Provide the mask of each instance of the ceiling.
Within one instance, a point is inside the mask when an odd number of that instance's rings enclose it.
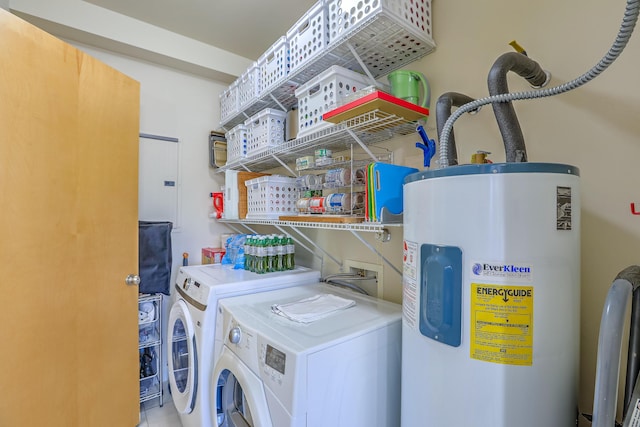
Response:
[[[282,36],[315,4],[317,0],[133,0],[85,0],[86,2],[205,43],[252,60],[257,60],[278,38]]]

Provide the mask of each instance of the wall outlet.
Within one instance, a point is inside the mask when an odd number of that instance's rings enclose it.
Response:
[[[355,260],[345,260],[343,264],[343,269],[345,273],[355,273],[363,277],[370,277],[371,281],[356,282],[359,286],[363,287],[373,296],[380,298],[382,298],[383,292],[383,265]],[[369,286],[364,285],[368,282]]]

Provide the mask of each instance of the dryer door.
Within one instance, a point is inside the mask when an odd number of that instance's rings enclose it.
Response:
[[[171,308],[168,326],[168,371],[172,397],[178,412],[187,414],[193,411],[198,386],[197,381],[197,349],[193,322],[187,304],[179,298]]]
[[[216,409],[216,419],[212,420],[213,425],[220,427],[273,427],[262,381],[232,352],[225,345],[214,369],[213,379],[216,392],[211,395],[211,407]]]

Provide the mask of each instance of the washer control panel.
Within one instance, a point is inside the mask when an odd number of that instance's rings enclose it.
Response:
[[[236,319],[230,316],[228,312],[223,312],[224,322],[226,328],[225,339],[225,345],[245,363],[252,371],[257,372],[259,364],[258,359],[256,332],[242,324]]]
[[[177,275],[175,287],[179,294],[185,299],[189,300],[190,304],[201,311],[205,310],[209,295],[209,286],[205,286],[200,283],[181,269]]]
[[[303,384],[306,377],[306,372],[303,368],[305,364],[299,362],[307,356],[294,353],[264,336],[259,335],[258,340],[260,369],[258,373],[264,384],[267,387],[286,405],[293,405],[296,398],[295,393],[296,383]]]

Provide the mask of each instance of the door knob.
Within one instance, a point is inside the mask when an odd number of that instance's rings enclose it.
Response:
[[[141,281],[140,277],[138,275],[130,274],[126,277],[125,282],[128,285],[139,285]]]

